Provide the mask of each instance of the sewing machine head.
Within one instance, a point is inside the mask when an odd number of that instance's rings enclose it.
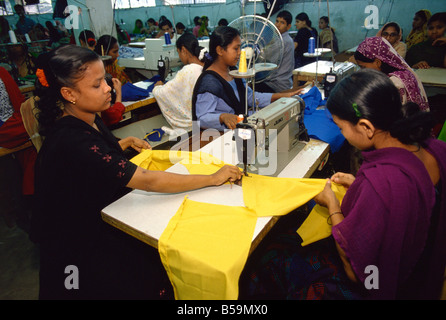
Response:
[[[248,117],[248,123],[255,129],[264,129],[266,142],[269,143],[270,137],[276,129],[278,141],[278,151],[289,151],[296,145],[299,140],[308,140],[302,136],[307,135],[303,120],[305,105],[303,100],[298,96],[292,98],[281,98],[272,103],[268,106],[259,110],[259,111]]]
[[[292,98],[282,98],[261,109],[257,112],[247,118],[243,123],[239,123],[235,135],[238,153],[239,162],[243,163],[245,175],[250,165],[252,172],[258,169],[263,164],[271,162],[271,157],[278,156],[291,160],[290,155],[294,156],[302,149],[304,145],[303,141],[310,141],[303,120],[305,106],[304,102],[299,96]],[[282,166],[287,165],[287,160],[282,160]]]

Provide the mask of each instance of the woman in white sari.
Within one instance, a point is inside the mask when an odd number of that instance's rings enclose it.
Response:
[[[176,45],[179,56],[184,66],[176,75],[175,78],[164,84],[160,81],[155,84],[152,92],[165,118],[173,129],[181,128],[188,131],[192,129],[192,94],[197,79],[201,75],[204,63],[204,55],[208,50],[200,46],[195,36],[187,32],[177,39]]]

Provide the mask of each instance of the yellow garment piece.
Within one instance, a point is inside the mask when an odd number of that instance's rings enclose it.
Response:
[[[329,214],[328,209],[317,204],[313,208],[306,220],[304,221],[297,231],[303,241],[301,245],[304,246],[328,237],[331,235],[331,225],[328,224],[327,221]],[[334,191],[337,198],[341,203],[346,191],[344,187],[340,185],[332,183],[332,190]]]
[[[246,207],[252,209],[259,217],[266,216],[278,216],[286,214],[301,206],[313,198],[322,191],[326,183],[326,179],[284,178],[279,178],[250,174],[248,177],[244,176],[242,182],[244,202]]]
[[[176,214],[171,220],[159,240],[159,251],[162,262],[173,286],[176,299],[187,300],[205,300],[238,299],[238,280],[242,271],[248,255],[257,217],[249,210],[243,207],[234,207],[196,202],[186,198]]]
[[[225,164],[221,160],[206,153],[200,152],[188,152],[182,151],[158,150],[146,149],[131,159],[130,161],[136,165],[149,170],[165,171],[173,165],[179,162],[186,167],[191,174],[213,174]]]

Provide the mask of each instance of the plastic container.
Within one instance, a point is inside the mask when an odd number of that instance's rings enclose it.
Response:
[[[309,39],[308,48],[308,53],[313,54],[315,53],[315,39],[314,37],[310,37]]]

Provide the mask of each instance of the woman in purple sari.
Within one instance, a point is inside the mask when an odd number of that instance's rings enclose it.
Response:
[[[364,40],[358,47],[354,56],[357,63],[361,68],[369,68],[381,71],[388,75],[399,91],[402,103],[413,102],[419,105],[422,110],[429,111],[429,106],[426,93],[422,84],[418,77],[412,69],[400,55],[395,50],[387,40],[381,37],[371,37]]]
[[[420,110],[415,103],[401,104],[398,91],[389,79],[381,72],[367,69],[358,72],[343,80],[333,89],[326,106],[350,144],[363,151],[364,161],[355,178],[351,174],[337,173],[328,179],[325,189],[313,199],[319,204],[328,208],[329,214],[327,221],[332,227],[331,246],[317,242],[310,245],[304,251],[298,243],[297,234],[292,241],[282,235],[275,238],[281,240],[281,246],[274,241],[262,260],[263,264],[250,271],[243,297],[266,298],[332,299],[343,298],[384,299],[440,299],[446,260],[446,143],[429,137],[432,124],[431,114]],[[331,188],[331,183],[342,184],[347,190],[341,205]]]

